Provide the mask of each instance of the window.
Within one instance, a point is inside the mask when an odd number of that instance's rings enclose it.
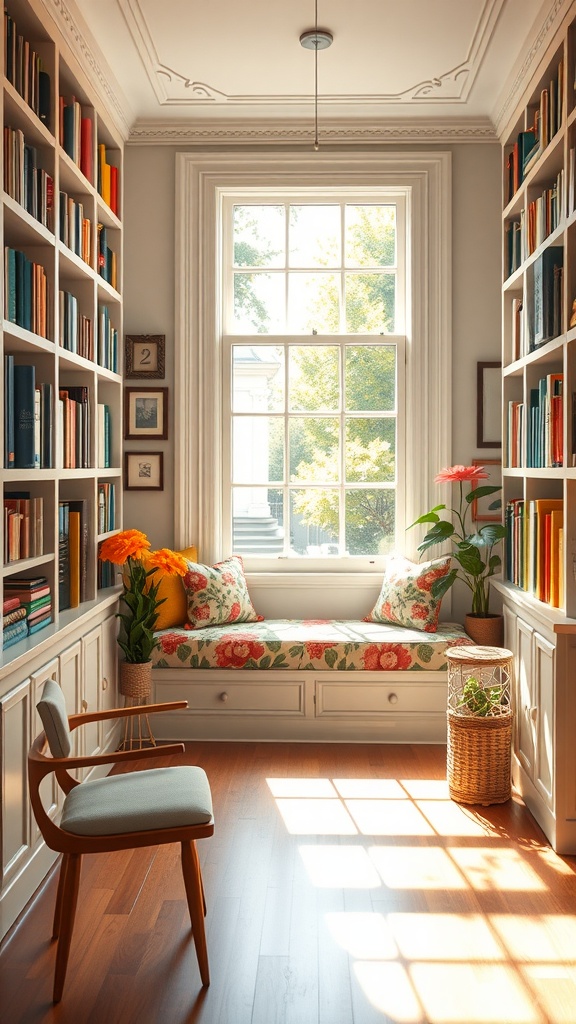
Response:
[[[404,529],[404,396],[405,306],[405,195],[364,194],[353,200],[322,191],[291,199],[258,201],[228,197],[222,207],[223,249],[223,412],[226,438],[223,531],[225,548],[243,554],[249,567],[268,567],[277,558],[316,560],[380,556],[398,546],[397,529]]]
[[[351,581],[353,572],[359,588],[379,568],[373,556],[341,553],[361,550],[346,521],[346,490],[394,492],[397,544],[409,555],[415,556],[419,532],[404,528],[434,502],[433,477],[449,461],[451,448],[451,235],[450,154],[430,151],[380,152],[317,153],[276,152],[180,153],[176,160],[176,292],[174,417],[175,421],[174,543],[182,548],[193,540],[207,563],[232,551],[233,486],[253,491],[290,539],[291,491],[308,493],[321,487],[305,478],[306,465],[319,457],[317,449],[290,465],[290,422],[309,419],[340,432],[331,449],[332,470],[341,472],[338,481],[328,480],[325,489],[338,492],[338,526],[325,536],[308,537],[307,547],[327,545],[319,568],[312,556],[276,557],[261,568],[271,587],[291,585],[287,567],[323,587],[318,568]],[[346,204],[361,212],[365,205],[395,206],[395,260],[368,267],[345,239]],[[367,437],[376,420],[380,442],[389,439],[395,421],[395,479],[355,480],[350,436],[356,420],[366,420]],[[284,433],[274,424],[274,460],[268,435],[263,466],[243,478],[233,465],[232,420],[238,420],[236,450],[241,454],[241,422],[254,412],[259,423],[282,416]],[[379,399],[368,409],[347,385],[347,365],[386,358],[395,361],[395,400]],[[234,207],[281,207],[271,226],[259,226],[255,237],[268,262],[233,259]],[[322,388],[327,391],[323,368],[329,364],[339,392],[326,409],[300,407],[292,385],[322,351]],[[323,265],[302,236],[303,212],[296,219],[290,208],[327,207],[317,215],[335,220],[333,206],[340,210],[340,243],[325,225],[322,233],[332,243]],[[380,274],[394,278],[393,305],[369,303],[356,320],[349,283],[360,288],[361,278]],[[250,368],[256,365],[276,378],[262,390],[260,409],[242,407],[241,392]],[[242,287],[249,282],[268,319],[248,319],[240,303]],[[324,277],[322,324],[310,322],[308,305]],[[246,246],[254,242],[243,212],[241,239]],[[284,466],[282,477],[276,469],[280,451]],[[276,404],[281,381],[282,413]],[[281,506],[270,491],[282,491]],[[235,308],[233,277],[237,275]]]

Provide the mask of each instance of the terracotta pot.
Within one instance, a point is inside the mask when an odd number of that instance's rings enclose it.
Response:
[[[504,620],[502,615],[498,614],[489,614],[485,616],[470,613],[465,616],[465,630],[472,640],[477,644],[482,646],[503,647],[504,641]]]
[[[140,663],[132,663],[121,661],[119,665],[119,684],[120,692],[123,696],[132,698],[141,699],[147,698],[151,692],[151,680],[152,662]]]

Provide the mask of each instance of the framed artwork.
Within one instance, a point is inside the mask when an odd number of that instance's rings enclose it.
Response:
[[[125,378],[134,378],[163,379],[165,375],[165,335],[145,335],[133,336],[127,335],[125,339]]]
[[[150,440],[165,440],[168,436],[168,388],[130,388],[125,388],[124,423],[124,439],[129,440],[145,439]]]
[[[477,448],[501,448],[502,424],[501,397],[502,393],[501,362],[477,362]]]
[[[124,485],[126,490],[163,490],[163,452],[125,452],[124,474],[125,480]]]
[[[472,501],[471,510],[472,519],[477,522],[502,522],[502,508],[490,509],[490,505],[497,501],[501,495],[491,494]],[[478,482],[478,486],[502,486],[502,466],[500,460],[472,459],[472,466],[484,466],[489,478]]]

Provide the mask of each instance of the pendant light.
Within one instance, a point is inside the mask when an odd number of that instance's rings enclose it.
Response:
[[[332,33],[326,30],[318,28],[318,0],[315,0],[315,12],[314,29],[305,31],[300,37],[300,44],[306,49],[314,51],[314,150],[318,152],[319,146],[318,121],[318,51],[329,48],[333,41],[333,37]]]

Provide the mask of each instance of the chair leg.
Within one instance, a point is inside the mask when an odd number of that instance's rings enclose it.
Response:
[[[63,894],[65,886],[66,873],[68,865],[68,854],[64,853],[62,856],[58,884],[53,923],[52,940],[58,939],[60,932]]]
[[[181,842],[182,869],[190,915],[193,935],[202,983],[206,988],[210,983],[208,957],[204,924],[204,901],[203,888],[199,861],[195,841]]]
[[[66,870],[62,890],[59,929],[59,935],[55,971],[53,997],[54,1004],[61,1000],[66,974],[79,888],[81,865],[82,858],[80,854],[72,853],[67,856]]]

